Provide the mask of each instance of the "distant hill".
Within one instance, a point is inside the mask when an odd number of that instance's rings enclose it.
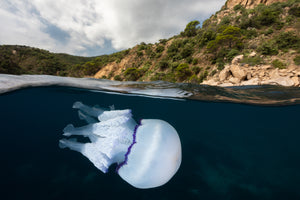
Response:
[[[46,74],[50,75],[71,76],[82,76],[82,74],[76,70],[72,70],[77,68],[87,62],[93,59],[93,58],[82,57],[65,54],[61,54],[51,53],[45,50],[25,46],[11,45],[0,45],[0,73],[17,74]]]
[[[142,43],[130,49],[109,55],[105,55],[92,58],[77,57],[64,54],[54,54],[40,49],[18,46],[0,46],[0,73],[10,73],[19,74],[23,73],[50,74],[81,77],[86,76],[115,80],[146,81],[165,80],[163,81],[178,82],[205,83],[205,84],[227,86],[249,84],[269,84],[276,83],[289,86],[300,86],[300,0],[228,0],[222,9],[205,21],[200,28],[199,21],[193,21],[187,24],[186,28],[178,35],[168,39],[161,39],[158,43],[152,44]]]

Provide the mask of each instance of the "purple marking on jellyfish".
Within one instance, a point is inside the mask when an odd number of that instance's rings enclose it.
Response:
[[[133,141],[130,146],[129,146],[127,151],[125,155],[125,160],[118,165],[116,169],[117,174],[119,170],[119,169],[123,166],[127,164],[128,158],[129,155],[133,146],[136,142],[136,135],[138,127],[141,125],[141,119],[139,123],[139,124],[135,126],[133,136]]]

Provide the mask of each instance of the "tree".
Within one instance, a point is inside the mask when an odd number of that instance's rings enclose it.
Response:
[[[195,20],[191,22],[187,24],[187,25],[183,33],[184,36],[191,37],[196,35],[197,33],[197,25],[201,24],[200,23],[199,21]]]
[[[221,34],[217,35],[216,39],[208,43],[207,48],[212,52],[217,50],[222,47],[222,48],[226,47],[225,48],[233,49],[231,48],[240,48],[242,47],[241,36],[241,29],[237,27],[231,26],[227,26]]]

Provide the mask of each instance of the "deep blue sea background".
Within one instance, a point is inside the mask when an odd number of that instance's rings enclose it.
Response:
[[[0,189],[1,199],[123,199],[181,199],[226,200],[270,199],[275,200],[279,199],[300,200],[300,140],[299,121],[300,105],[282,106],[259,106],[230,103],[221,103],[185,100],[162,99],[128,95],[121,95],[64,87],[39,87],[23,89],[0,95],[0,132],[1,136],[0,145],[1,158],[0,171]],[[58,147],[58,142],[62,137],[62,130],[67,124],[72,123],[76,126],[84,125],[84,122],[79,120],[76,110],[72,109],[72,104],[77,101],[81,101],[86,104],[104,107],[114,105],[116,109],[132,109],[134,119],[163,119],[175,127],[181,139],[183,157],[181,167],[175,176],[166,184],[158,188],[143,190],[134,188],[121,179],[115,172],[113,165],[108,174],[104,174],[95,168],[91,162],[80,154],[76,152]]]

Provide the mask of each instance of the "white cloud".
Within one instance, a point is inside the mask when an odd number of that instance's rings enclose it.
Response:
[[[89,48],[104,47],[105,40],[109,40],[114,48],[118,50],[131,47],[141,42],[156,42],[158,39],[170,37],[182,31],[188,22],[195,19],[202,20],[208,17],[220,8],[225,2],[225,0],[212,0],[208,1],[202,0],[100,0],[25,0],[21,1],[17,0],[3,0],[0,3],[0,25],[6,28],[0,32],[0,43],[5,44],[22,44],[44,48],[57,52],[64,52],[76,54],[79,52],[83,52]],[[64,42],[55,38],[51,31],[46,31],[50,25],[59,29],[68,36],[63,38]]]

